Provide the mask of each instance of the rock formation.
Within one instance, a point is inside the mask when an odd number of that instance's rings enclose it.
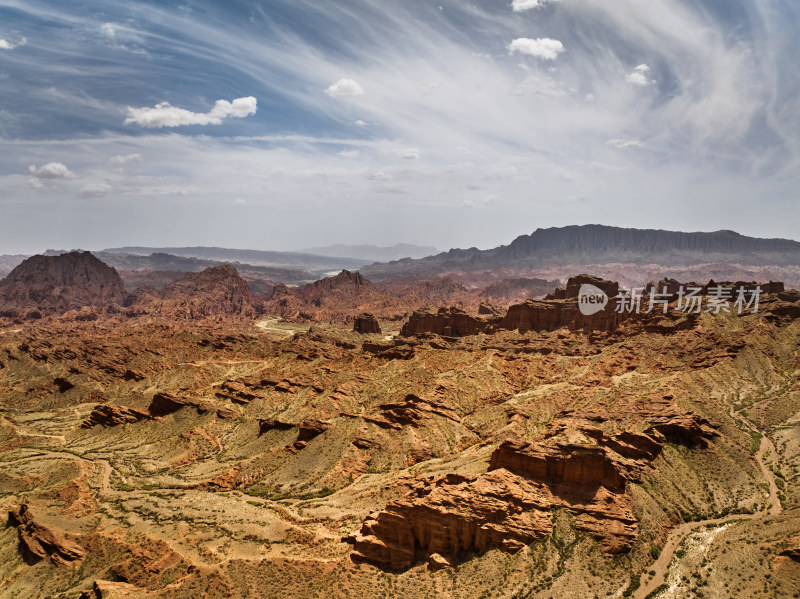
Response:
[[[184,407],[194,407],[200,412],[206,412],[211,410],[211,406],[206,402],[195,398],[182,397],[168,393],[160,392],[155,394],[148,409],[149,414],[156,417],[162,417],[173,413]]]
[[[363,334],[381,334],[381,328],[376,318],[371,314],[367,313],[363,313],[357,316],[354,319],[353,331]]]
[[[383,419],[399,427],[404,425],[419,426],[423,420],[438,415],[454,422],[461,422],[461,418],[450,406],[443,402],[435,399],[425,399],[412,394],[407,394],[402,402],[379,405]]]
[[[147,413],[123,406],[112,404],[98,404],[92,411],[90,415],[81,425],[82,428],[92,428],[96,426],[102,426],[106,427],[152,419],[152,415]]]
[[[615,305],[611,302],[601,311],[591,315],[585,315],[580,312],[577,302],[573,300],[529,300],[524,303],[511,306],[497,328],[525,331],[553,331],[563,327],[567,327],[572,330],[579,329],[610,332],[614,330],[630,315],[626,312],[622,313],[616,312]]]
[[[453,307],[449,308],[440,308],[436,313],[425,311],[415,311],[410,318],[403,326],[401,330],[401,336],[412,336],[427,333],[457,337],[478,334],[486,329],[488,321],[471,316],[459,309]]]
[[[569,278],[567,284],[565,291],[565,299],[570,299],[577,298],[581,287],[583,284],[592,285],[601,289],[611,298],[615,297],[619,292],[619,287],[618,283],[587,274],[581,274]]]
[[[67,534],[49,528],[38,522],[28,505],[24,504],[19,508],[9,512],[8,524],[17,528],[20,547],[23,556],[29,563],[38,561],[49,557],[53,563],[59,566],[68,566],[80,561],[85,557],[85,549]]]
[[[36,255],[25,260],[11,271],[7,277],[0,282],[0,315],[24,317],[31,312],[42,314],[56,314],[79,309],[85,306],[101,307],[125,303],[127,296],[122,280],[116,271],[99,260],[89,252],[71,252],[55,256]]]
[[[462,551],[484,552],[492,547],[513,552],[552,531],[552,510],[561,507],[574,514],[577,529],[597,539],[607,553],[628,552],[638,536],[638,525],[627,490],[628,483],[640,481],[669,438],[697,443],[717,434],[703,418],[685,415],[656,417],[657,424],[643,433],[624,431],[616,435],[607,435],[599,429],[577,422],[578,429],[586,435],[586,443],[560,442],[552,438],[544,442],[534,443],[522,440],[506,440],[491,454],[488,474],[475,477],[450,475],[435,481],[428,479],[417,481],[407,495],[388,504],[384,510],[369,515],[355,539],[353,558],[391,569],[406,568],[437,553],[452,561]],[[550,434],[562,433],[568,426],[562,420]]]
[[[255,305],[256,301],[247,284],[239,275],[236,269],[229,265],[221,265],[195,273],[188,273],[178,280],[164,288],[160,295],[161,299],[152,304],[147,310],[154,314],[180,319],[197,319],[219,317],[254,317],[256,313]]]

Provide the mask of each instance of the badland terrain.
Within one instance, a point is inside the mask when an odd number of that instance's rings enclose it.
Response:
[[[0,280],[0,506],[7,522],[0,532],[0,597],[186,597],[797,597],[800,593],[800,297],[789,275],[798,264],[796,242],[749,240],[724,231],[701,239],[602,230],[605,253],[566,240],[559,258],[540,250],[544,230],[496,251],[465,250],[350,270],[311,281],[271,278],[253,268],[294,269],[293,264],[224,264],[224,255],[174,257],[219,262],[185,269],[152,269],[153,254],[116,253],[152,260],[148,269],[116,269],[89,251],[27,257]],[[649,280],[640,311],[615,309],[624,284]],[[590,284],[608,295],[608,307],[590,315],[581,311],[581,286]],[[733,296],[714,302],[720,288],[755,290],[762,292],[744,311]],[[692,283],[705,301],[700,311],[682,309],[681,283]],[[635,247],[658,238],[670,262],[658,265]],[[722,263],[727,246],[737,257]]]

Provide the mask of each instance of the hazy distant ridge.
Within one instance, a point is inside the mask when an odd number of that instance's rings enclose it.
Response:
[[[626,263],[631,264],[673,266],[720,262],[732,264],[791,266],[800,265],[800,242],[784,239],[764,239],[744,236],[732,231],[698,232],[691,233],[648,229],[634,229],[595,225],[538,229],[531,234],[519,236],[509,244],[488,250],[468,249],[455,249],[418,260],[401,260],[367,266],[361,270],[364,275],[376,280],[390,276],[417,274],[432,274],[456,271],[479,271],[502,267],[516,269],[561,265]]]
[[[244,264],[277,268],[294,269],[312,272],[347,269],[357,269],[368,262],[344,257],[333,257],[307,254],[296,252],[269,251],[199,246],[195,247],[183,247],[161,248],[131,246],[105,249],[102,253],[116,254],[149,255],[155,253],[190,258],[195,258],[220,262],[238,262]]]
[[[304,253],[324,256],[362,259],[368,262],[397,260],[403,258],[409,258],[416,259],[438,254],[439,250],[431,246],[421,246],[410,244],[399,243],[392,246],[386,247],[364,244],[357,245],[337,244],[327,246],[304,249],[298,251]]]

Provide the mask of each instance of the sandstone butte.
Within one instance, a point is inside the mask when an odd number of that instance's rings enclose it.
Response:
[[[588,440],[584,443],[557,442],[552,438],[538,444],[518,439],[505,441],[492,453],[487,474],[471,477],[449,475],[441,479],[418,481],[405,497],[390,503],[381,511],[371,514],[359,532],[349,539],[354,545],[354,558],[390,569],[406,568],[437,553],[452,562],[465,552],[484,552],[493,548],[513,552],[552,532],[552,511],[561,507],[573,513],[577,529],[595,537],[607,553],[619,553],[629,551],[637,537],[637,521],[633,514],[631,497],[627,493],[627,483],[640,481],[667,441],[702,444],[718,434],[710,424],[692,415],[668,410],[651,416],[658,423],[641,433],[626,431],[610,437],[594,427],[568,420],[559,422],[561,429],[577,424]]]

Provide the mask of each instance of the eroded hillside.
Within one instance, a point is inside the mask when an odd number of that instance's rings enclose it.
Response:
[[[0,333],[0,503],[11,516],[0,536],[0,592],[3,596],[128,597],[352,597],[579,597],[640,596],[664,582],[662,597],[791,596],[800,590],[798,486],[800,393],[800,326],[796,305],[772,298],[754,315],[704,315],[679,327],[653,320],[629,320],[611,332],[497,330],[457,338],[428,334],[400,338],[394,322],[382,323],[385,334],[360,335],[340,326],[315,324],[312,329],[271,320],[218,323],[99,318],[91,323],[46,319]]]

